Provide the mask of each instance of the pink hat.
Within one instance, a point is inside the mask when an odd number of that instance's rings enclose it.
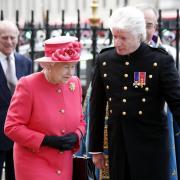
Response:
[[[46,40],[44,44],[45,46],[45,57],[40,58],[35,60],[37,62],[41,63],[46,62],[44,63],[55,62],[78,62],[80,59],[80,54],[81,46],[80,42],[76,41],[79,40],[75,37],[71,36],[62,36],[54,38],[53,38]]]

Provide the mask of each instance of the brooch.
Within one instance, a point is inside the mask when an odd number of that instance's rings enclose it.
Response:
[[[69,87],[70,91],[74,91],[75,89],[75,83],[73,82],[72,81],[69,85]]]
[[[146,72],[134,72],[134,81],[133,86],[136,88],[141,87],[142,89],[144,85],[145,87],[146,83]]]

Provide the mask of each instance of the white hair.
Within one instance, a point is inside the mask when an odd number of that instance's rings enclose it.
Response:
[[[17,36],[19,35],[19,31],[17,26],[15,26],[17,25],[12,22],[8,20],[3,20],[1,21],[0,22],[0,34],[4,31],[8,30],[6,29],[10,29],[14,30]]]
[[[108,25],[112,32],[113,29],[120,30],[126,30],[133,34],[134,35],[138,37],[140,37],[140,41],[145,41],[146,39],[146,28],[144,16],[142,12],[138,9],[134,7],[126,6],[127,7],[122,7],[114,11],[111,16],[109,20],[109,21]]]
[[[42,69],[48,70],[52,68],[51,67],[55,65],[55,62],[40,62],[39,65],[40,65]]]

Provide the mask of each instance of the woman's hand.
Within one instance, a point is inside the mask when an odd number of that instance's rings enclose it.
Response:
[[[73,148],[78,141],[78,135],[76,133],[72,132],[73,133],[69,133],[63,136],[45,136],[42,143],[42,146],[47,146],[52,147],[61,151],[64,151],[73,149]]]

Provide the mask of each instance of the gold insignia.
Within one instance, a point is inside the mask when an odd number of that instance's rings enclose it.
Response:
[[[71,82],[69,85],[69,87],[70,91],[74,91],[75,89],[75,83]]]

